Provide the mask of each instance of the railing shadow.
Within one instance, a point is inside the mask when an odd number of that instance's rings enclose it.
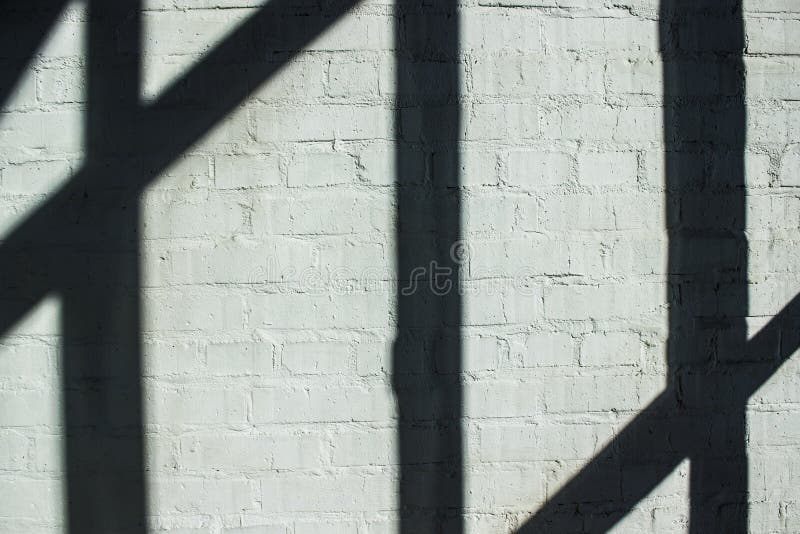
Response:
[[[747,342],[745,320],[748,315],[746,209],[744,162],[746,120],[744,65],[744,28],[741,2],[662,0],[660,12],[660,40],[663,63],[666,221],[669,240],[668,267],[669,338],[667,347],[668,387],[517,531],[521,533],[606,532],[622,519],[686,457],[690,460],[690,506],[689,529],[691,533],[744,533],[748,531],[748,469],[745,437],[745,412],[747,400],[798,347],[796,329],[800,300],[796,297],[755,336]]]
[[[316,5],[305,0],[273,0],[259,10],[148,107],[140,104],[141,0],[89,0],[87,143],[85,165],[0,243],[0,336],[4,334],[47,294],[54,293],[62,299],[62,385],[66,487],[66,519],[70,533],[146,533],[146,487],[142,407],[139,202],[141,193],[165,168],[295,56],[297,52],[350,9],[355,2],[332,0]],[[4,29],[10,28],[1,78],[0,97],[5,101],[63,7],[59,2],[40,2],[23,8],[5,1],[0,8]]]
[[[139,245],[139,195],[155,177],[352,6],[352,1],[271,0],[147,107],[139,103],[140,1],[90,2],[88,142],[86,165],[0,244],[0,335],[4,334],[49,292],[63,298],[63,376],[68,519],[72,533],[145,532],[145,501],[142,413]],[[685,457],[691,459],[691,532],[746,532],[747,459],[744,447],[744,409],[747,399],[798,346],[797,336],[782,336],[776,349],[770,332],[796,325],[800,304],[797,297],[752,340],[745,342],[744,319],[748,313],[743,154],[745,122],[742,15],[740,2],[663,0],[661,11],[661,46],[664,58],[667,221],[669,234],[669,387],[522,528],[522,532],[604,532],[618,522]],[[402,282],[419,265],[428,269],[425,281],[433,279],[432,265],[458,272],[454,248],[461,238],[459,197],[458,22],[455,0],[436,4],[401,0],[396,7],[398,47],[398,104],[395,117],[401,131],[396,153],[398,272]],[[441,295],[430,286],[398,297],[398,336],[393,355],[393,384],[399,405],[401,531],[462,531],[464,502],[460,325],[462,303],[457,290]],[[64,4],[39,1],[24,8],[6,1],[0,7],[6,49],[0,71],[0,102],[4,102]],[[420,172],[406,151],[435,153],[450,162],[429,176]]]

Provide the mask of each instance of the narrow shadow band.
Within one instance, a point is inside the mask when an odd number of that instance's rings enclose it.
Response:
[[[412,287],[412,291],[401,291],[397,298],[397,336],[393,350],[392,380],[398,406],[400,532],[407,534],[422,532],[462,533],[463,483],[461,353],[461,297],[458,289],[459,271],[451,251],[461,238],[458,153],[460,124],[459,95],[459,32],[457,4],[454,0],[432,3],[415,0],[398,0],[395,6],[397,50],[397,104],[395,118],[398,134],[395,153],[397,218],[396,239],[399,287]],[[442,273],[448,278],[444,287],[436,276]]]

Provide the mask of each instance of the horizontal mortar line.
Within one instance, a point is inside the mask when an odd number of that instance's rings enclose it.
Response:
[[[602,478],[609,481],[613,479],[613,474],[608,473],[608,468],[598,464],[614,450],[625,450],[620,444],[635,439],[636,435],[647,429],[652,419],[657,430],[665,435],[669,430],[664,420],[660,418],[662,411],[670,406],[671,400],[665,397],[666,391],[654,400],[609,443],[596,455],[560,490],[521,527],[516,533],[538,532],[543,526],[539,521],[547,521],[546,515],[557,511],[558,507],[568,505],[569,493],[579,491],[582,486],[590,483],[592,478]],[[750,396],[769,379],[800,346],[800,335],[793,343],[782,347],[777,361],[748,366],[751,372],[747,377],[749,383],[743,390],[735,393],[737,404],[745,405]],[[745,349],[770,342],[769,331],[785,324],[793,317],[800,317],[800,294],[798,294],[745,344]],[[648,494],[671,471],[671,467],[666,473],[651,474],[651,478],[639,489],[633,499],[626,499],[626,503],[632,507]],[[676,465],[688,456],[689,451],[673,450],[654,459],[659,461],[664,465]],[[608,529],[621,520],[623,514],[607,518],[604,524]],[[592,468],[600,469],[600,472],[591,472]]]
[[[134,110],[134,118],[142,118],[134,131],[128,132],[131,138],[139,139],[139,145],[130,150],[147,160],[146,171],[137,177],[127,168],[111,168],[102,170],[104,175],[113,176],[117,173],[130,179],[124,186],[137,192],[142,189],[192,145],[225,118],[261,84],[272,77],[311,41],[357,4],[359,0],[335,0],[328,11],[308,20],[302,35],[293,35],[282,45],[291,52],[278,63],[257,63],[244,66],[228,77],[226,87],[229,92],[224,98],[212,91],[205,95],[203,91],[196,89],[192,96],[204,95],[206,99],[193,102],[191,109],[184,109],[172,122],[180,132],[163,132],[155,116],[180,100],[181,86],[214,87],[218,85],[217,67],[252,51],[252,43],[257,42],[265,27],[270,28],[270,20],[279,20],[282,14],[292,12],[292,0],[273,0],[237,28],[237,30],[181,78],[164,91],[159,99],[150,106]],[[13,281],[22,278],[24,266],[17,266],[10,251],[29,249],[29,244],[46,243],[59,244],[59,236],[67,236],[68,223],[62,220],[60,209],[74,198],[81,198],[86,187],[97,181],[93,162],[89,161],[41,207],[15,228],[0,248],[0,278]],[[49,291],[58,288],[56,281],[50,281],[26,288],[29,294],[25,298],[6,307],[0,316],[0,337],[4,334]]]

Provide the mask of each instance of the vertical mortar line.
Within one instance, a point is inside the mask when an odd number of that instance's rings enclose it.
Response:
[[[81,190],[59,205],[59,220],[67,224],[56,245],[65,248],[75,260],[63,266],[62,287],[63,376],[67,499],[67,522],[70,532],[85,534],[117,532],[138,533],[146,532],[146,495],[144,473],[144,445],[142,417],[140,283],[138,229],[139,219],[136,155],[129,152],[139,142],[135,123],[139,109],[140,0],[115,1],[89,0],[89,11],[86,134],[87,178]]]
[[[392,382],[398,405],[400,532],[445,532],[458,534],[463,531],[464,484],[463,479],[461,344],[462,303],[458,283],[458,265],[451,252],[461,239],[461,214],[458,143],[461,130],[459,104],[459,26],[456,0],[446,0],[432,4],[416,0],[396,0],[395,25],[397,64],[395,124],[397,132],[395,153],[397,220],[396,236],[398,285],[397,306],[397,336],[393,349]],[[432,154],[431,175],[426,177],[425,163]]]

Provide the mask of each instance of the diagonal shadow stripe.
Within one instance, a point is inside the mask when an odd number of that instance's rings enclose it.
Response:
[[[694,446],[686,442],[685,436],[701,437],[708,421],[697,421],[696,414],[689,413],[679,418],[675,391],[670,389],[663,392],[637,415],[625,428],[565,485],[516,532],[523,534],[562,532],[604,533],[609,530],[624,517],[683,460],[691,455]],[[756,353],[775,353],[776,332],[793,333],[789,339],[781,339],[776,358],[770,361],[742,364],[736,379],[736,394],[731,400],[733,404],[743,405],[788,359],[800,346],[796,333],[800,320],[800,295],[793,298],[778,314],[747,343],[747,349]],[[621,462],[623,458],[635,465],[647,465],[649,469],[626,472]],[[610,496],[619,497],[614,507],[602,504]]]
[[[796,296],[749,341],[745,340],[748,311],[745,218],[744,143],[745,119],[742,4],[735,1],[700,0],[690,3],[679,0],[661,0],[660,35],[664,74],[664,113],[670,306],[667,356],[669,369],[668,387],[519,529],[518,533],[599,533],[608,531],[624,517],[685,458],[690,458],[690,533],[747,533],[747,462],[745,436],[745,412],[747,401],[799,347],[797,329],[800,319],[800,296]]]
[[[3,282],[3,293],[0,297],[0,337],[49,292],[70,283],[63,275],[76,271],[61,268],[71,257],[76,248],[87,249],[103,230],[86,217],[84,195],[87,190],[102,191],[115,198],[114,203],[124,198],[133,203],[141,191],[162,171],[245,100],[253,90],[276,74],[311,41],[357,4],[357,0],[334,0],[326,2],[324,8],[297,7],[297,0],[272,0],[247,20],[185,75],[168,87],[156,102],[144,109],[129,104],[116,114],[117,124],[95,134],[106,137],[105,149],[117,151],[113,158],[91,160],[29,217],[19,224],[0,246],[0,278]]]
[[[0,10],[3,14],[0,24],[0,49],[2,53],[0,60],[0,108],[5,104],[15,85],[20,79],[24,71],[49,32],[66,4],[66,0],[30,0],[26,2],[19,2],[15,0],[3,0]]]
[[[120,164],[107,166],[92,160],[65,186],[51,197],[42,208],[20,225],[0,248],[0,277],[4,284],[0,328],[0,336],[48,291],[68,285],[71,281],[60,272],[75,273],[75,269],[58,269],[66,262],[81,262],[81,250],[90,250],[103,231],[82,215],[84,193],[88,190],[105,192],[118,201],[135,203],[136,195],[164,168],[243,101],[254,87],[273,75],[306,43],[352,7],[352,2],[335,2],[320,16],[311,16],[304,25],[290,23],[298,14],[289,0],[279,0],[270,3],[181,79],[170,87],[155,104],[143,110],[133,105],[118,118],[122,124],[109,126],[107,145],[114,150],[143,157],[145,171],[132,169]],[[522,531],[540,532],[546,518],[560,503],[570,507],[569,492],[592,486],[591,480],[600,480],[622,490],[623,482],[620,475],[606,464],[608,457],[603,453],[617,451],[638,451],[640,442],[653,436],[668,437],[671,430],[680,429],[679,423],[663,421],[663,413],[672,410],[674,391],[669,390],[670,400],[660,397],[647,409],[575,479],[584,483],[568,484]],[[741,403],[779,368],[781,363],[798,348],[798,339],[781,340],[778,360],[767,363],[759,362],[739,365],[740,375],[746,377],[748,384],[737,391],[735,401]],[[602,531],[615,523],[662,478],[658,470],[654,475],[634,484],[625,505],[618,510],[606,511],[592,531]],[[758,348],[769,343],[773,331],[793,322],[798,315],[797,297],[748,343],[748,347]],[[654,457],[666,465],[674,464],[688,454],[686,446],[672,443],[668,449],[652,448]],[[287,52],[278,62],[267,61],[275,50]],[[227,76],[219,76],[225,64],[233,66]],[[117,141],[134,140],[133,144],[119,148]],[[248,62],[254,57],[261,57],[263,62]],[[241,62],[242,57],[249,58],[246,65]],[[77,248],[77,257],[69,256]]]
[[[84,534],[122,532],[145,533],[147,495],[145,479],[139,255],[139,197],[141,190],[170,163],[241,103],[255,87],[271,77],[310,41],[353,6],[348,2],[328,3],[326,9],[295,8],[296,0],[270,2],[163,94],[155,104],[143,109],[139,103],[140,73],[140,0],[89,0],[88,105],[85,117],[87,164],[14,231],[0,248],[0,278],[3,282],[0,306],[0,336],[48,292],[57,292],[61,298],[61,378],[64,422],[64,455],[66,475],[66,518],[69,531]]]
[[[93,206],[97,228],[114,228],[116,232],[95,238],[91,250],[83,251],[86,261],[78,265],[68,262],[61,265],[59,271],[72,284],[60,286],[61,308],[61,347],[60,356],[66,501],[65,514],[69,532],[91,534],[114,532],[145,534],[147,493],[145,471],[140,304],[139,241],[136,234],[139,224],[139,212],[133,203],[120,196],[119,202]],[[117,140],[102,134],[119,123],[118,110],[137,105],[140,82],[140,22],[141,0],[88,0],[87,103],[85,115],[87,161],[101,161],[110,150],[106,144]],[[91,201],[99,195],[87,187],[83,193]],[[116,41],[119,45],[111,49],[123,53],[109,53],[109,44]]]

